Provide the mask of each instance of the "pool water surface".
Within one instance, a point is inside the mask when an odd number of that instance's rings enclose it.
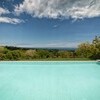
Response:
[[[0,62],[0,100],[100,100],[100,64],[96,62]]]

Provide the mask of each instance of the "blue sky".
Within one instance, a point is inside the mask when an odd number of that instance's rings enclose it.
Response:
[[[51,0],[52,1],[44,0],[0,0],[0,45],[18,46],[25,47],[65,47],[63,48],[70,47],[77,47],[80,43],[88,41],[91,42],[91,41],[96,35],[100,37],[100,4],[99,0]]]

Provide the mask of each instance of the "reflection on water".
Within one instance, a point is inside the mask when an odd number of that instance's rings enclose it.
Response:
[[[99,65],[95,63],[79,63],[73,64],[69,63],[55,64],[47,64],[49,63],[43,64],[20,64],[13,64],[9,63],[11,64],[0,64],[0,100],[100,100],[100,65]]]

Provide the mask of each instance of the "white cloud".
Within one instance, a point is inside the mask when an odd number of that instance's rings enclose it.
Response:
[[[23,22],[25,21],[15,18],[4,17],[0,17],[0,23],[4,23],[17,24]]]
[[[9,14],[10,13],[9,10],[5,9],[0,7],[0,15],[5,14]]]
[[[24,0],[23,3],[15,6],[15,11],[17,15],[19,15],[24,12],[25,12],[33,16],[34,17],[42,18],[43,17],[52,18],[56,19],[57,18],[68,18],[70,17],[74,19],[78,19],[89,18],[96,17],[100,16],[100,0]]]
[[[4,23],[17,24],[22,22],[24,21],[17,18],[11,18],[3,16],[2,15],[10,14],[10,11],[6,9],[0,7],[0,23]]]

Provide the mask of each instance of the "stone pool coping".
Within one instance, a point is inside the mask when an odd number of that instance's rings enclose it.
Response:
[[[98,62],[98,60],[94,60],[92,61],[0,61],[1,62]]]

